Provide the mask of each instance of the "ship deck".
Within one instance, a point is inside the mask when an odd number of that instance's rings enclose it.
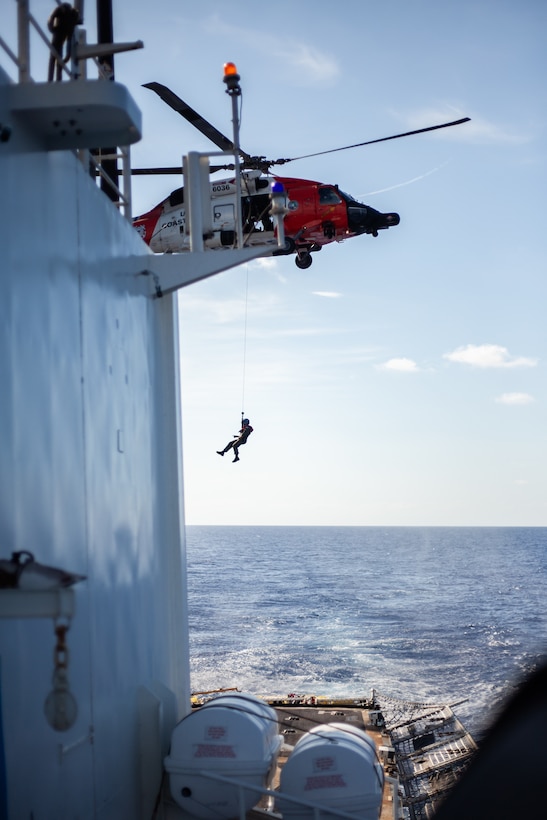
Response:
[[[284,738],[273,788],[278,788],[280,772],[298,739],[316,725],[336,722],[362,729],[373,739],[386,775],[380,820],[392,820],[394,816],[394,802],[399,805],[398,816],[410,820],[425,820],[430,817],[468,765],[477,748],[476,743],[460,722],[449,705],[436,706],[387,700],[380,699],[382,710],[372,701],[344,699],[332,700],[313,698],[313,705],[301,705],[296,698],[294,703],[270,701],[278,713],[280,735]]]
[[[316,726],[337,723],[364,730],[374,742],[386,776],[379,820],[429,820],[469,763],[477,749],[475,741],[460,722],[449,705],[439,705],[414,703],[381,696],[376,693],[373,699],[325,698],[307,695],[290,695],[278,698],[264,697],[265,701],[276,710],[278,722],[278,730],[283,739],[271,788],[278,792],[282,769],[300,738]],[[271,796],[266,796],[247,815],[248,820],[262,820],[282,817]],[[193,707],[198,708],[214,692],[193,697]]]

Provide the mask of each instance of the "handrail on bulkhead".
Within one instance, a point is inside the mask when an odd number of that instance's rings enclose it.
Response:
[[[18,83],[30,83],[35,82],[31,74],[31,28],[47,48],[49,60],[52,56],[56,64],[71,82],[86,78],[86,71],[75,68],[81,60],[85,66],[86,59],[91,59],[97,68],[98,78],[107,81],[111,79],[107,70],[94,55],[85,53],[85,30],[77,26],[73,38],[71,50],[73,57],[71,66],[67,65],[54,48],[47,35],[30,11],[30,0],[15,0],[17,7],[17,53],[10,47],[4,38],[0,36],[0,47],[18,69]],[[87,171],[92,166],[94,176],[99,180],[103,180],[105,184],[113,193],[113,201],[128,221],[132,220],[130,148],[126,146],[118,146],[116,153],[103,155],[102,159],[121,161],[121,171],[122,183],[120,187],[103,168],[99,154],[93,154],[86,150],[80,150],[78,154]],[[75,0],[74,7],[79,11],[80,1]],[[78,44],[83,57],[77,58]],[[131,47],[139,47],[136,43]]]

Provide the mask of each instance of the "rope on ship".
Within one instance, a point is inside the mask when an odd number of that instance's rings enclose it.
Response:
[[[404,700],[393,696],[384,695],[374,688],[373,693],[375,702],[379,703],[386,726],[390,730],[392,730],[421,718],[425,718],[446,709],[452,711],[450,705],[445,703],[433,703]]]
[[[373,689],[374,699],[379,701],[383,704],[385,702],[398,706],[412,708],[421,708],[425,709],[430,708],[442,708],[449,704],[443,703],[436,703],[412,701],[401,699],[397,697],[383,694],[378,689]]]

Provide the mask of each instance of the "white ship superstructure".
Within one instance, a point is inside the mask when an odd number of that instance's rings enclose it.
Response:
[[[13,76],[0,68],[0,324],[2,339],[0,347],[0,560],[9,561],[13,553],[31,553],[36,562],[86,576],[69,589],[0,589],[0,689],[1,693],[0,818],[128,818],[151,817],[173,726],[190,708],[176,290],[182,284],[242,262],[246,251],[226,251],[221,256],[154,257],[125,217],[95,184],[75,151],[105,144],[128,145],[140,136],[140,112],[123,86],[99,80],[33,82],[27,65],[29,28],[25,2],[20,4],[19,48],[2,53]],[[21,588],[31,576],[29,566],[20,573]]]

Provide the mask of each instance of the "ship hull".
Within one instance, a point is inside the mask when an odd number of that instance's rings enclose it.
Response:
[[[9,817],[67,817],[134,818],[151,815],[172,726],[189,709],[189,691],[176,295],[154,298],[133,260],[149,253],[140,238],[93,182],[73,153],[40,151],[31,134],[15,123],[12,136],[0,153],[0,282],[2,287],[0,365],[0,485],[1,559],[20,549],[32,552],[37,561],[87,576],[74,587],[74,615],[67,624],[67,679],[77,706],[77,720],[65,731],[56,731],[47,722],[43,705],[53,685],[55,634],[53,617],[0,618],[2,726],[7,792],[3,808]],[[9,121],[10,112],[3,109],[0,120]],[[0,88],[8,82],[1,74]]]

